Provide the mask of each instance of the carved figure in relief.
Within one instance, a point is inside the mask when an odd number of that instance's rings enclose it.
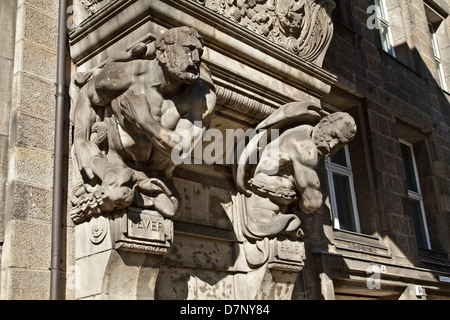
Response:
[[[331,13],[335,6],[334,0],[213,0],[197,0],[197,2],[218,13],[251,30],[256,33],[261,35],[283,47],[289,51],[309,61],[317,63],[321,66],[326,51],[330,43],[333,32],[333,26],[331,18]]]
[[[295,206],[305,213],[313,213],[322,206],[322,196],[319,179],[315,170],[321,158],[334,154],[353,139],[356,133],[356,126],[352,117],[346,113],[340,112],[328,114],[318,106],[309,103],[294,103],[283,106],[261,123],[256,129],[280,129],[279,139],[268,144],[262,153],[258,163],[253,166],[243,160],[237,167],[235,176],[238,189],[245,197],[246,206],[241,228],[248,240],[261,240],[267,237],[272,237],[282,234],[287,234],[293,237],[300,237],[304,234],[300,227],[300,220],[295,213]],[[274,148],[273,143],[279,144]]]
[[[280,23],[281,28],[284,34],[297,38],[300,34],[300,32],[305,14],[305,5],[307,0],[278,0],[276,8],[276,14]]]
[[[216,97],[209,71],[201,62],[203,47],[202,38],[195,29],[184,27],[169,30],[157,38],[154,43],[154,52],[149,52],[151,47],[141,43],[126,52],[121,52],[112,57],[102,66],[90,72],[78,74],[72,90],[74,103],[72,118],[74,129],[73,153],[78,171],[78,184],[75,184],[72,196],[73,208],[72,217],[77,223],[93,215],[133,206],[154,209],[166,217],[172,218],[178,214],[178,197],[170,179],[175,165],[170,158],[174,148],[183,148],[183,151],[194,149],[208,125],[214,112]],[[181,133],[192,132],[190,140],[182,139]],[[203,124],[203,128],[194,128],[194,122]]]

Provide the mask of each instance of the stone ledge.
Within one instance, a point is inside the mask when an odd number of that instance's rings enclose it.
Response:
[[[206,238],[212,240],[216,240],[228,242],[233,242],[237,241],[235,233],[232,231],[205,226],[203,226],[186,222],[178,221],[174,221],[174,234],[181,234],[203,238]]]
[[[352,232],[348,232],[339,230],[334,230],[334,239],[333,243],[338,250],[352,252],[377,256],[381,257],[392,258],[387,247],[381,245],[378,237],[371,236],[362,234],[357,234]]]

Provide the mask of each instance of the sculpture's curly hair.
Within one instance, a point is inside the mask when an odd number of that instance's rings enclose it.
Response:
[[[348,140],[352,140],[357,132],[357,127],[353,118],[348,114],[344,112],[337,112],[329,115],[329,116],[322,118],[318,125],[317,125],[319,130],[332,124],[338,122],[342,122],[345,124],[341,127],[339,127],[339,131],[342,135],[342,136]]]
[[[204,44],[203,39],[196,29],[185,26],[182,27],[170,29],[158,37],[155,41],[155,46],[156,50],[162,51],[166,51],[167,46],[175,44],[180,34],[184,34],[188,36],[192,36],[198,39],[202,46],[202,48]]]

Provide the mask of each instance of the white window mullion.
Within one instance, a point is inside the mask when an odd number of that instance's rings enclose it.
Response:
[[[357,210],[357,206],[354,185],[353,176],[348,146],[345,146],[341,152],[345,152],[345,158],[346,166],[332,162],[332,158],[328,157],[325,160],[325,165],[327,170],[327,174],[329,186],[330,202],[333,220],[333,225],[335,229],[342,230],[343,226],[340,220],[344,214],[348,214],[348,218],[352,219],[352,225],[354,225],[354,229],[347,231],[361,232],[359,219]],[[351,206],[351,212],[339,212],[339,209],[337,195],[335,188],[334,174],[344,177],[348,183],[349,193],[348,195]]]
[[[448,87],[447,85],[444,71],[440,52],[435,29],[432,23],[429,23],[429,29],[431,36],[431,42],[433,50],[434,56],[436,62],[439,79],[441,88],[446,91],[448,91]]]
[[[423,234],[426,244],[427,249],[431,249],[431,243],[428,228],[427,221],[425,213],[422,194],[419,179],[418,171],[414,152],[413,145],[405,141],[401,140],[400,139],[400,143],[408,147],[408,150],[410,154],[415,184],[414,188],[418,191],[408,190],[408,197],[410,200],[418,202],[420,206],[420,216],[422,225],[421,226],[423,230]],[[418,221],[415,222],[418,223]]]
[[[396,57],[394,46],[393,38],[389,21],[389,18],[385,0],[375,0],[376,12],[377,18],[379,23],[379,27],[380,35],[382,43],[383,50],[385,51],[394,57]]]
[[[333,227],[338,230],[340,229],[339,217],[337,208],[336,197],[334,187],[333,171],[328,167],[327,168],[327,173],[329,188],[329,194],[331,209],[333,221]]]
[[[360,223],[359,216],[357,208],[356,197],[354,193],[355,188],[354,187],[354,182],[352,170],[349,177],[349,181],[352,194],[351,198],[354,212],[354,216],[356,229],[356,232],[361,233]]]

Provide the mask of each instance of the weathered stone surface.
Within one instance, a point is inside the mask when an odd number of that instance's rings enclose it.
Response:
[[[16,38],[20,39],[24,39],[45,47],[56,52],[57,48],[57,34],[58,30],[57,25],[57,16],[38,8],[34,7],[30,4],[24,3],[25,5],[19,6],[17,14],[23,17],[17,27],[16,34]]]
[[[237,298],[234,292],[236,286],[236,281],[235,276],[229,273],[205,270],[197,270],[189,268],[165,266],[163,266],[158,277],[156,290],[158,299],[167,300],[232,300]]]
[[[51,189],[24,183],[20,181],[14,181],[12,186],[13,202],[7,206],[13,210],[13,217],[51,222],[52,204],[52,193]]]
[[[8,288],[8,290],[2,290],[2,300],[48,300],[50,297],[48,288],[50,285],[50,272],[47,270],[33,270],[12,267],[2,273],[2,288]]]
[[[184,236],[176,233],[173,246],[164,259],[164,264],[175,265],[179,265],[197,268],[203,268],[214,270],[220,270],[225,271],[234,266],[233,244],[225,242],[213,241],[205,239],[194,238],[189,236]]]
[[[233,226],[231,222],[232,217],[231,208],[231,197],[229,191],[197,182],[189,181],[184,179],[174,178],[174,182],[179,191],[181,200],[179,220],[202,225],[213,226],[216,228],[227,230],[233,230]],[[210,214],[206,215],[199,215],[199,213],[206,211]]]
[[[53,183],[53,159],[51,154],[45,152],[23,148],[16,148],[14,159],[16,174],[16,178],[21,181],[46,187],[52,187]]]
[[[18,138],[17,145],[22,147],[33,148],[39,149],[47,151],[52,151],[54,146],[54,122],[49,120],[36,117],[30,115],[25,113],[19,113],[17,115],[17,130],[21,131]]]
[[[18,6],[23,5],[21,4],[29,5],[35,8],[45,12],[52,16],[53,17],[57,17],[58,13],[59,5],[59,3],[52,0],[18,0]]]
[[[55,52],[43,47],[21,39],[16,45],[15,72],[22,71],[30,73],[49,81],[55,81],[56,77],[56,71],[55,67],[57,58]]]
[[[55,100],[54,96],[55,92],[55,83],[51,81],[46,81],[42,79],[23,72],[16,74],[17,85],[18,85],[16,97],[15,96],[18,110],[31,114],[44,119],[53,120],[55,115],[55,107],[54,109]]]
[[[18,268],[39,270],[44,271],[48,271],[50,260],[51,234],[50,230],[52,226],[48,223],[46,223],[18,220],[8,222],[8,230],[5,241],[6,245],[3,249],[3,253],[7,254],[8,266]]]

